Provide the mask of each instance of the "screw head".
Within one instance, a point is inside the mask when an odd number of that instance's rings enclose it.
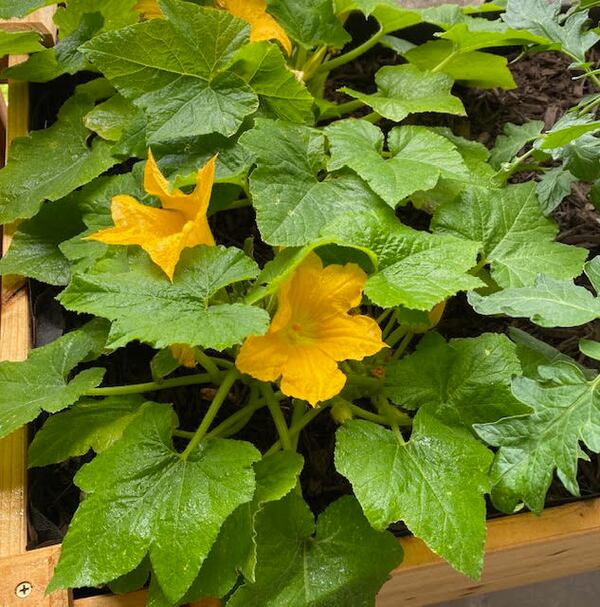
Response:
[[[15,594],[17,598],[24,599],[30,596],[33,590],[33,587],[31,583],[27,581],[23,581],[16,586],[15,590]]]

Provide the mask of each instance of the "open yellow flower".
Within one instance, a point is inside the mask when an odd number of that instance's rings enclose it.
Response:
[[[305,400],[314,406],[337,395],[345,385],[346,378],[336,363],[347,359],[359,360],[376,353],[385,347],[379,326],[373,319],[362,315],[349,315],[349,310],[359,305],[367,276],[356,264],[323,266],[319,257],[312,253],[281,288],[278,295],[278,308],[266,335],[249,337],[244,343],[236,360],[236,365],[240,371],[262,381],[273,382],[281,378],[281,389],[285,395]]]
[[[152,207],[142,204],[129,195],[119,195],[112,198],[111,212],[115,227],[99,231],[88,237],[88,239],[116,245],[139,245],[149,254],[151,258],[168,276],[171,281],[183,249],[203,244],[213,246],[215,242],[207,220],[207,212],[215,176],[216,155],[198,171],[196,189],[190,194],[185,194],[178,189],[169,192],[169,183],[160,171],[149,149],[144,178],[144,187],[147,193],[157,197],[161,200],[162,208]]]

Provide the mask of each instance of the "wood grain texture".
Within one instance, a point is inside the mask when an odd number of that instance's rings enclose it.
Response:
[[[72,603],[68,592],[58,592],[45,596],[45,590],[59,557],[60,546],[51,546],[20,555],[17,559],[10,557],[0,558],[0,607],[69,607]]]
[[[89,598],[74,600],[74,607],[146,607],[147,594],[145,590],[125,595],[103,595]],[[222,603],[216,599],[206,599],[189,604],[187,607],[219,607]]]
[[[473,581],[452,569],[448,564],[428,550],[422,541],[412,537],[401,539],[405,552],[404,562],[393,574],[392,578],[383,588],[378,598],[377,607],[419,607],[435,603],[519,586],[594,570],[600,568],[600,498],[549,509],[540,516],[527,513],[495,519],[489,522],[484,571],[481,581]]]
[[[36,31],[41,34],[46,45],[51,46],[56,39],[57,29],[53,21],[53,17],[56,11],[56,6],[54,5],[48,7],[42,8],[20,19],[0,20],[0,30],[11,32]]]
[[[27,429],[23,428],[0,441],[0,557],[18,554],[25,551],[27,543],[27,478],[26,467]],[[30,346],[30,326],[28,292],[23,278],[9,276],[2,279],[0,294],[0,360],[20,361],[26,359]],[[7,146],[16,137],[26,135],[29,129],[29,89],[27,83],[10,81],[9,86],[10,108],[8,112],[7,127]],[[2,252],[8,250],[14,226],[8,226],[3,229],[2,242]],[[12,66],[27,57],[11,57],[9,62]]]

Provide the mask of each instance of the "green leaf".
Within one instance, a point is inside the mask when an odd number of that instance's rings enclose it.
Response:
[[[279,47],[264,41],[245,46],[236,54],[231,66],[231,70],[241,77],[259,96],[260,104],[263,114],[269,117],[278,118],[298,123],[314,123],[313,109],[314,99],[304,84],[296,76],[289,67]]]
[[[435,305],[460,291],[472,289],[482,285],[481,281],[468,272],[475,265],[479,244],[445,236],[433,235],[423,231],[414,230],[403,225],[385,208],[386,213],[352,213],[347,211],[323,231],[323,235],[335,236],[338,243],[356,246],[374,252],[378,259],[378,269],[367,281],[364,291],[372,302],[383,307],[403,306],[413,309],[428,311]]]
[[[65,285],[69,283],[71,272],[71,264],[57,246],[61,243],[69,239],[85,229],[78,206],[69,198],[45,204],[36,216],[20,224],[14,236],[9,249],[0,262],[0,275],[15,274],[25,276],[51,285]]]
[[[503,128],[503,133],[497,137],[495,144],[490,156],[490,163],[495,169],[500,169],[503,164],[512,160],[524,146],[538,138],[544,128],[544,121],[532,120],[520,125],[510,123],[506,123]]]
[[[516,347],[506,336],[487,332],[476,338],[452,339],[447,343],[441,338],[425,338],[415,353],[386,366],[385,383],[385,394],[396,404],[409,409],[414,409],[429,405],[429,411],[445,422],[454,425],[461,425],[468,429],[475,423],[486,423],[528,411],[511,395],[510,388],[512,376],[521,374],[521,366],[516,353]]]
[[[64,461],[70,458],[84,455],[91,449],[97,453],[104,451],[121,438],[124,430],[136,417],[145,401],[140,395],[110,397],[102,400],[83,399],[68,410],[51,416],[36,434],[29,448],[28,461],[29,468],[49,465]]]
[[[86,13],[101,13],[104,22],[101,32],[118,29],[138,22],[139,14],[133,9],[138,0],[69,0],[67,6],[58,8],[54,20],[60,31],[62,37],[67,36],[76,30]]]
[[[600,451],[600,401],[599,378],[589,381],[576,366],[566,363],[558,363],[553,366],[541,367],[542,381],[536,381],[523,377],[515,378],[512,391],[518,399],[533,409],[533,414],[501,420],[496,423],[476,426],[476,431],[489,444],[499,447],[491,473],[493,486],[492,497],[496,506],[507,513],[513,511],[522,500],[534,513],[543,510],[545,495],[552,481],[554,470],[571,495],[580,495],[577,480],[577,466],[579,458],[588,459],[581,447],[581,442],[596,453]]]
[[[27,54],[39,52],[44,50],[40,35],[34,31],[8,32],[4,31],[0,31],[0,57],[12,54]]]
[[[589,358],[596,360],[600,360],[600,342],[586,339],[580,339],[579,344],[579,348],[582,353]]]
[[[335,0],[336,9],[337,15],[343,15],[351,11],[357,10],[361,12],[366,16],[372,16],[378,21],[384,33],[394,32],[417,24],[421,22],[422,18],[419,12],[406,9],[400,6],[397,0]]]
[[[125,130],[132,121],[136,120],[141,113],[132,103],[117,93],[102,103],[93,108],[84,118],[84,124],[89,130],[94,132],[104,139],[116,142],[121,139]]]
[[[511,185],[499,190],[488,190],[481,188],[467,188],[459,199],[441,206],[435,213],[432,226],[434,232],[454,235],[483,243],[482,260],[491,265],[491,276],[502,288],[531,286],[539,274],[544,273],[550,277],[568,279],[580,274],[587,255],[585,249],[554,242],[559,229],[553,220],[544,216],[537,200],[535,183]]]
[[[485,297],[473,292],[468,294],[469,303],[478,313],[483,315],[504,314],[513,317],[526,317],[536,324],[543,327],[565,327],[580,326],[600,317],[600,298],[596,297],[587,289],[576,285],[569,281],[560,281],[541,275],[536,280],[535,285],[530,287],[512,288],[502,290]]]
[[[375,595],[387,578],[389,573],[402,559],[402,548],[390,533],[373,531],[364,517],[356,500],[350,497],[344,497],[330,505],[319,517],[315,527],[313,516],[305,502],[298,496],[293,494],[281,500],[267,505],[257,517],[258,564],[255,584],[248,583],[237,590],[228,603],[228,607],[278,607],[282,605],[293,605],[297,607],[336,607],[340,605],[351,605],[355,607],[372,607],[375,603]]]
[[[96,140],[90,146],[86,143],[90,133],[83,125],[83,118],[94,106],[93,100],[82,94],[77,94],[68,100],[60,110],[57,122],[48,129],[34,132],[27,137],[15,140],[12,145],[7,166],[0,171],[0,223],[9,223],[18,218],[29,218],[36,214],[45,199],[55,201],[90,181],[118,162],[112,157],[110,143]]]
[[[454,80],[471,87],[512,89],[516,88],[516,84],[507,65],[507,59],[501,56],[479,51],[455,54],[452,42],[447,40],[435,40],[426,43],[406,52],[405,56],[408,61],[422,70],[436,70],[449,76]]]
[[[337,431],[335,461],[337,470],[348,478],[368,520],[377,529],[384,529],[391,523],[401,520],[435,552],[450,562],[452,566],[473,578],[477,578],[481,575],[486,531],[484,493],[489,491],[488,471],[493,455],[466,431],[445,425],[423,407],[414,419],[411,438],[406,444],[392,431],[367,421],[349,421]]]
[[[571,185],[578,180],[569,172],[560,167],[556,167],[546,172],[537,184],[536,189],[540,206],[543,212],[546,216],[550,215],[561,203],[565,197],[571,193]]]
[[[548,2],[544,0],[507,0],[506,11],[501,17],[507,24],[516,29],[526,29],[532,34],[544,37],[549,41],[556,43],[567,53],[571,55],[580,62],[585,62],[585,52],[600,39],[598,35],[591,31],[582,31],[588,16],[586,11],[574,12],[561,22],[561,0],[552,0]]]
[[[133,256],[126,271],[99,271],[75,276],[68,287],[58,298],[67,309],[97,315],[113,321],[109,339],[111,347],[116,348],[135,340],[151,344],[156,349],[179,343],[221,350],[241,342],[249,335],[263,334],[270,320],[267,312],[259,308],[236,303],[230,304],[212,300],[218,292],[231,284],[256,277],[258,270],[256,264],[241,251],[233,248],[201,246],[184,252],[172,283],[142,252]]]
[[[465,115],[465,110],[461,100],[450,93],[453,83],[452,78],[445,74],[434,74],[420,69],[412,65],[401,65],[399,66],[386,66],[380,69],[375,76],[378,92],[370,95],[345,87],[339,90],[364,102],[380,115],[396,122],[400,122],[409,115],[414,113],[431,112]]]
[[[35,10],[47,5],[54,4],[54,0],[0,0],[0,19],[9,19],[15,17],[22,17]]]
[[[320,45],[325,45],[340,49],[352,39],[334,13],[333,0],[305,0],[300,3],[295,0],[267,0],[268,10],[283,27],[288,35],[296,42],[306,49],[310,49]]]
[[[591,133],[587,133],[569,143],[563,147],[552,150],[553,159],[562,160],[564,168],[568,170],[577,178],[583,181],[593,182],[600,177],[600,138]]]
[[[78,72],[93,69],[84,55],[80,52],[79,47],[98,33],[102,27],[103,21],[102,17],[98,12],[84,15],[78,28],[70,35],[62,39],[53,47],[34,54],[26,61],[13,66],[3,71],[2,75],[7,78],[35,82],[47,82],[65,74],[74,74]]]
[[[201,444],[185,459],[173,448],[171,434],[178,420],[168,405],[151,404],[124,432],[122,438],[79,472],[74,480],[87,495],[74,517],[62,546],[61,557],[49,589],[100,585],[131,571],[149,554],[153,570],[168,599],[176,603],[192,584],[217,537],[222,524],[238,506],[252,499],[255,483],[251,464],[261,456],[251,444],[232,440],[214,439]],[[91,533],[95,541],[89,541]]]
[[[567,114],[557,121],[557,122],[545,135],[541,141],[539,147],[543,150],[552,149],[565,146],[565,145],[587,133],[595,132],[600,130],[600,121],[596,121],[588,116],[574,118]]]
[[[100,384],[104,374],[104,369],[95,368],[82,371],[69,380],[69,375],[74,368],[90,356],[95,358],[103,349],[108,331],[106,323],[100,320],[94,320],[83,327],[60,338],[48,345],[33,350],[25,362],[0,362],[0,437],[4,437],[37,417],[42,411],[57,412],[75,403],[82,394]]]
[[[461,156],[454,145],[447,139],[422,126],[397,127],[391,130],[387,138],[387,146],[391,157],[385,161],[382,157],[384,142],[384,135],[378,127],[365,120],[350,119],[336,122],[324,129],[330,144],[331,159],[328,164],[328,169],[332,171],[348,166],[367,182],[373,190],[393,208],[410,194],[420,190],[427,190],[435,187],[441,177],[458,180],[468,179],[468,172]]]
[[[153,143],[217,132],[226,136],[234,135],[244,119],[258,108],[258,97],[241,78],[225,68],[235,53],[249,38],[249,25],[225,11],[202,7],[176,0],[163,0],[163,9],[168,19],[157,19],[102,34],[83,46],[82,51],[115,86],[122,95],[131,100],[147,113],[149,142]]]
[[[340,214],[354,211],[385,208],[385,204],[359,179],[353,175],[331,175],[321,181],[321,174],[325,161],[323,133],[315,129],[260,119],[255,127],[240,138],[241,145],[257,157],[257,167],[252,173],[250,179],[250,189],[254,206],[256,210],[258,227],[265,242],[272,245],[301,246],[317,238],[322,230]]]

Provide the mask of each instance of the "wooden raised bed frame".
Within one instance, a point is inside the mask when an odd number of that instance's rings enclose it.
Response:
[[[484,575],[480,582],[473,582],[457,572],[426,548],[423,542],[413,537],[400,539],[405,551],[405,560],[381,591],[377,603],[378,607],[420,606],[585,572],[600,568],[600,498],[549,509],[539,517],[528,513],[491,520],[489,524]],[[26,455],[28,438],[26,430],[21,430],[0,441],[0,607],[144,607],[145,591],[122,596],[105,595],[73,601],[70,592],[64,591],[45,596],[45,588],[50,579],[60,551],[60,545],[27,552],[27,484]],[[0,307],[0,360],[24,360],[31,346],[31,329],[28,290],[25,280],[15,277],[2,279]],[[27,83],[9,82],[9,99],[8,118],[0,102],[0,132],[7,132],[6,142],[28,133],[29,109],[29,91]],[[20,21],[0,22],[0,28],[15,31],[30,29],[41,32],[48,40],[54,39],[53,8],[45,8]],[[2,250],[7,251],[13,228],[4,228]],[[219,602],[207,600],[197,603],[196,607],[214,606]],[[21,61],[22,57],[10,57],[11,64]]]

